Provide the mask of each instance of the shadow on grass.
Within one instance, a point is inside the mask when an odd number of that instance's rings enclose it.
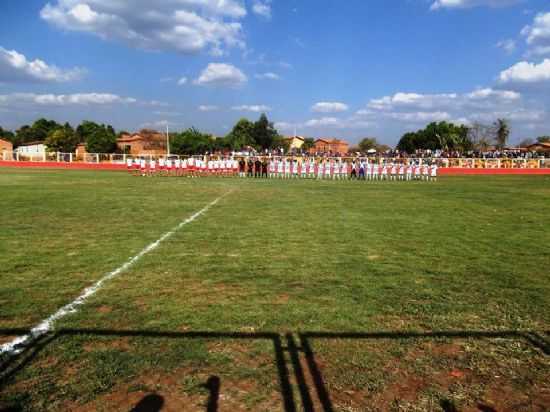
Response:
[[[16,374],[32,362],[42,349],[59,337],[80,335],[110,337],[134,337],[188,339],[198,339],[265,340],[273,342],[274,362],[277,368],[281,396],[284,412],[294,412],[301,410],[308,412],[319,410],[326,412],[334,412],[329,392],[318,364],[311,344],[312,340],[347,340],[351,339],[370,340],[386,339],[407,340],[436,339],[440,338],[455,339],[508,339],[523,340],[537,348],[545,355],[550,355],[550,331],[455,331],[411,332],[300,332],[295,335],[288,333],[284,336],[285,346],[281,334],[274,332],[255,333],[233,332],[173,332],[128,330],[72,329],[61,329],[36,340],[17,355],[0,359],[0,391],[13,379]],[[206,408],[206,412],[217,412],[221,384],[219,376],[211,376],[203,387],[209,390],[209,399]],[[163,407],[164,399],[158,395],[152,394],[145,397],[132,411],[156,411],[155,406]],[[26,329],[0,329],[0,336],[21,336],[30,332]],[[294,373],[294,381],[299,393],[298,402],[295,396],[294,389],[287,361],[287,354]],[[455,411],[453,403],[444,400],[440,405],[443,411]],[[305,378],[308,371],[313,383],[312,389]],[[18,405],[14,405],[0,411],[17,410]],[[307,371],[303,367],[299,356],[304,358]]]

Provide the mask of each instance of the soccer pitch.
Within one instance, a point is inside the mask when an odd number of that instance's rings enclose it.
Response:
[[[80,296],[84,290],[115,271],[124,268],[103,283],[75,311],[57,320],[52,331],[39,337],[18,356],[6,357],[0,368],[0,410],[79,410],[270,411],[481,410],[546,411],[550,406],[550,176],[444,177],[437,182],[379,182],[239,179],[233,178],[141,178],[118,172],[0,169],[0,344],[8,344]]]

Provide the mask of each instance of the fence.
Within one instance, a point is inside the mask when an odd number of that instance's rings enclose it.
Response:
[[[398,158],[365,157],[361,158],[372,163],[392,163],[401,164],[413,161],[421,165],[435,163],[440,167],[447,168],[488,169],[537,169],[550,168],[550,158],[501,158],[493,159],[471,158]],[[0,160],[7,161],[36,162],[80,163],[93,164],[115,164],[124,165],[130,159],[158,160],[162,158],[177,159],[186,159],[190,157],[216,159],[223,157],[218,155],[208,156],[198,156],[161,155],[143,154],[139,155],[90,153],[83,154],[75,153],[46,152],[35,154],[26,154],[8,151],[3,151]],[[247,159],[249,156],[236,155],[235,158],[239,159],[243,158]],[[350,162],[357,157],[342,157]],[[299,156],[285,156],[289,158],[299,158]],[[282,156],[272,156],[277,160]],[[326,157],[322,159],[332,159]]]

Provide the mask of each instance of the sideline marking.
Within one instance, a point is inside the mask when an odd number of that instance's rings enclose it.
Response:
[[[69,314],[77,312],[78,307],[84,304],[88,298],[95,294],[102,286],[106,282],[124,272],[132,266],[144,256],[158,247],[163,242],[186,225],[192,222],[205,213],[214,206],[221,200],[233,191],[230,191],[217,198],[200,210],[181,222],[171,230],[167,232],[157,240],[147,246],[136,255],[128,260],[124,264],[113,271],[107,274],[93,285],[87,288],[72,302],[62,307],[49,317],[41,322],[30,330],[29,334],[18,337],[11,341],[0,346],[0,358],[21,353],[24,349],[37,339],[46,334],[52,330],[55,322]]]

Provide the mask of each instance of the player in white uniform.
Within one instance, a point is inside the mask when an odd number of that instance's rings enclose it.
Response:
[[[302,179],[306,179],[308,174],[307,165],[307,159],[303,158],[300,164],[300,174]]]
[[[405,166],[404,164],[400,164],[399,167],[399,180],[402,181],[404,180],[405,172]]]
[[[271,179],[275,178],[276,174],[276,163],[275,159],[271,158],[269,162],[269,178]]]
[[[340,173],[341,178],[345,180],[348,180],[349,176],[348,171],[348,163],[345,159],[341,164],[341,168]]]
[[[366,179],[368,180],[372,180],[373,163],[372,165],[367,159],[366,168]]]
[[[328,160],[327,161],[325,164],[324,175],[325,179],[329,179],[331,178],[332,166],[331,162],[332,161]]]
[[[425,164],[422,169],[422,179],[428,181],[429,179],[429,166],[426,164]]]
[[[390,167],[390,180],[396,180],[396,176],[397,172],[396,164],[392,163]]]
[[[379,165],[376,163],[375,162],[372,166],[372,180],[378,180],[379,176]]]
[[[323,179],[324,175],[325,160],[321,160],[318,165],[317,168],[317,179]]]
[[[156,161],[153,159],[151,159],[149,163],[149,175],[151,175],[152,176],[156,174]]]
[[[127,168],[129,173],[132,174],[134,173],[133,160],[131,158],[127,158],[126,161]]]
[[[158,165],[160,174],[164,174],[165,172],[165,165],[166,167],[165,159],[161,157],[158,161]]]
[[[314,158],[311,158],[309,161],[309,176],[310,178],[314,178],[315,176],[315,162]]]
[[[277,167],[277,174],[279,179],[283,178],[284,172],[284,165],[282,159],[280,159],[276,161]]]
[[[172,171],[172,168],[173,164],[171,159],[167,159],[166,162],[166,170],[167,175],[171,175]]]
[[[333,164],[333,174],[332,176],[333,180],[339,180],[340,178],[340,159],[336,160],[335,160]]]
[[[292,161],[292,177],[294,178],[298,178],[299,174],[298,166],[299,168],[299,166],[297,158]]]
[[[381,180],[388,180],[388,166],[385,162],[382,167],[381,174]]]
[[[406,179],[407,181],[411,181],[412,180],[413,170],[413,166],[410,162],[407,166],[406,171]]]
[[[431,166],[431,181],[437,181],[437,178],[438,168],[437,164],[433,163]]]
[[[285,172],[285,176],[284,174],[285,179],[287,179],[291,177],[291,163],[289,159],[285,159],[285,166],[284,164]]]
[[[421,172],[419,163],[414,165],[414,170],[415,180],[419,180],[420,178]]]

